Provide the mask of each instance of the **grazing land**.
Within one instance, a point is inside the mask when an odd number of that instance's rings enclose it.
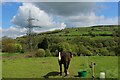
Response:
[[[45,77],[50,78],[62,78],[63,76],[62,77],[58,75],[59,71],[58,58],[56,57],[43,57],[39,58],[3,58],[2,71],[3,69],[2,76],[5,78],[47,78]],[[106,73],[106,78],[118,78],[118,57],[116,56],[99,56],[101,57],[97,56],[82,56],[78,57],[73,57],[71,61],[69,69],[69,74],[70,72],[69,76],[66,77],[69,78],[67,77],[74,78],[78,78],[77,75],[78,75],[78,71],[81,70],[85,70],[87,71],[87,75],[86,78],[91,78],[91,68],[88,66],[92,63],[90,62],[94,62],[96,63],[95,68],[95,78],[99,78],[99,73],[102,71]]]

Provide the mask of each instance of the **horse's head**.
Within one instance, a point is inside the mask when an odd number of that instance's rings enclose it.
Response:
[[[58,48],[58,52],[62,52],[63,50],[63,48]]]

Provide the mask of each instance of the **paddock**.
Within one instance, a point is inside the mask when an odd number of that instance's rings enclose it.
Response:
[[[18,58],[20,59],[16,58],[5,58],[1,61],[3,61],[2,68],[3,68],[2,77],[7,78],[63,78],[63,76],[59,76],[59,72],[58,57],[45,57],[41,58]],[[118,57],[116,56],[81,56],[79,57],[73,57],[71,60],[69,67],[69,75],[66,77],[73,78],[80,78],[76,75],[78,75],[78,71],[81,70],[85,70],[87,71],[87,75],[86,78],[91,78],[91,70],[89,66],[91,64],[90,62],[92,61],[96,63],[95,68],[95,78],[97,78],[99,77],[99,73],[102,71],[104,71],[106,74],[106,78],[118,78]]]

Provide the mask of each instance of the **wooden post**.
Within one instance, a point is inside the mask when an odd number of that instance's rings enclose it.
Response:
[[[94,67],[95,63],[93,62],[91,62],[90,69],[91,67],[92,75],[92,80],[94,80],[94,76],[95,78],[94,73]]]
[[[92,79],[94,80],[94,76],[95,78],[94,73],[94,63],[92,61],[91,65],[92,63]]]

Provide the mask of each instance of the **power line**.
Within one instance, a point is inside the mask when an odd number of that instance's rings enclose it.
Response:
[[[38,19],[32,18],[31,14],[31,10],[29,10],[29,18],[27,20],[28,22],[28,26],[26,27],[27,29],[28,43],[29,48],[31,51],[32,47],[32,34],[33,28],[37,28],[35,27],[40,28],[42,27],[38,26],[33,26],[32,22],[33,20],[40,21]]]

